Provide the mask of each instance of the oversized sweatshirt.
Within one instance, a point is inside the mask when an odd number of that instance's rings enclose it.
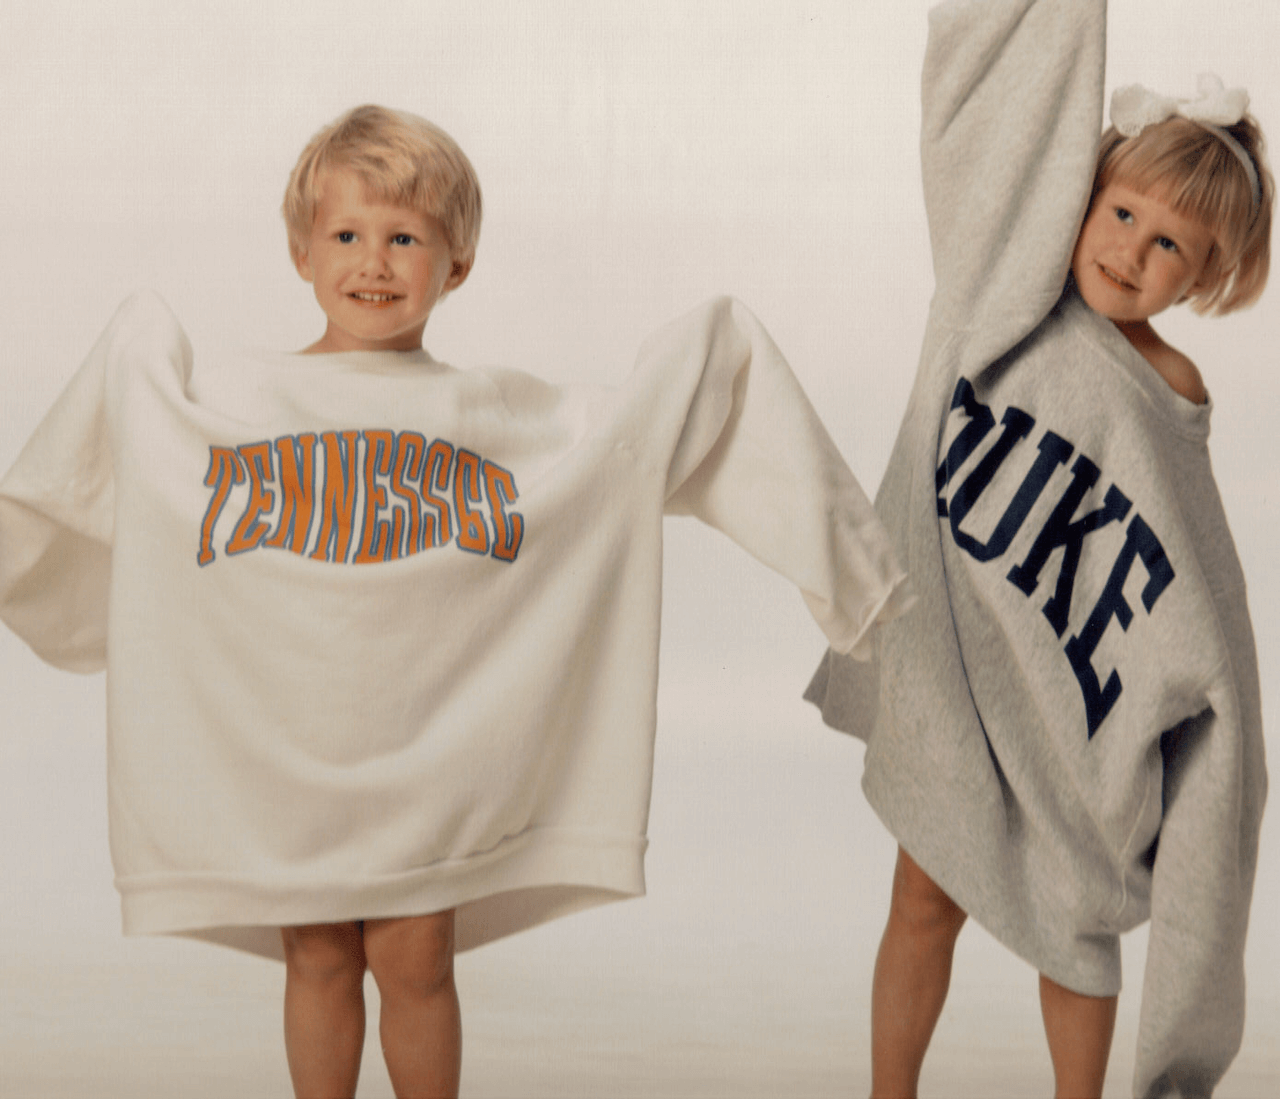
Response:
[[[960,0],[932,11],[923,85],[922,162],[936,281],[918,374],[876,503],[921,599],[915,610],[884,629],[865,671],[830,653],[807,692],[831,724],[867,739],[863,791],[897,840],[962,908],[1040,971],[1082,994],[1111,995],[1120,989],[1119,933],[1151,918],[1134,1088],[1136,1096],[1207,1096],[1239,1048],[1244,1012],[1243,952],[1266,784],[1257,669],[1244,583],[1206,450],[1211,410],[1177,396],[1111,323],[1085,306],[1068,279],[1070,258],[1090,193],[1101,112],[1105,19],[1104,0]]]
[[[882,527],[769,336],[741,304],[717,300],[663,329],[643,345],[632,377],[620,387],[550,385],[520,372],[454,369],[423,352],[195,357],[178,323],[157,296],[142,293],[125,303],[0,485],[0,614],[46,661],[72,670],[107,669],[110,844],[126,933],[190,933],[278,957],[278,926],[457,909],[457,944],[461,950],[603,900],[641,893],[654,738],[663,512],[697,515],[797,585],[834,647],[858,651],[876,620],[894,615],[908,597]]]

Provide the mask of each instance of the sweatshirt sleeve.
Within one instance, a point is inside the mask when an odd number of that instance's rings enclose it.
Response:
[[[680,401],[676,427],[665,444],[667,513],[692,515],[725,533],[763,563],[795,584],[834,648],[845,653],[869,654],[868,630],[901,612],[909,602],[903,571],[895,559],[885,533],[863,491],[836,448],[775,343],[752,314],[742,304],[726,299],[706,305],[657,333],[641,350],[636,374],[651,377],[663,401]]]
[[[1210,1096],[1240,1047],[1245,1015],[1244,947],[1256,865],[1260,821],[1266,792],[1266,776],[1259,702],[1251,662],[1243,669],[1227,664],[1209,696],[1210,707],[1199,716],[1178,726],[1163,737],[1165,805],[1152,880],[1151,924],[1140,1019],[1133,1094],[1141,1099],[1190,1099]]]
[[[1060,295],[1091,189],[1100,125],[1105,53],[1106,0],[953,0],[932,10],[922,82],[922,171],[936,282],[935,317],[970,331],[978,367],[996,358],[1038,324]]]
[[[120,335],[122,308],[20,453],[14,465],[0,481],[0,617],[45,661],[70,671],[93,672],[105,667],[107,608],[113,526],[114,484],[105,402],[106,363]]]

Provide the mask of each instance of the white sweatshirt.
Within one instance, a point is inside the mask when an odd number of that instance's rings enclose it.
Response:
[[[110,841],[126,933],[186,932],[278,956],[277,926],[458,909],[457,942],[464,949],[596,902],[641,893],[654,734],[663,511],[699,515],[797,585],[834,647],[858,651],[871,625],[902,607],[902,577],[878,520],[768,335],[740,304],[715,301],[655,334],[641,349],[635,373],[622,388],[556,387],[515,371],[459,371],[418,352],[251,356],[196,362],[177,321],[154,294],[128,300],[0,485],[0,615],[47,661],[79,672],[107,668]]]
[[[1105,17],[1104,0],[962,0],[933,10],[925,65],[922,158],[937,283],[917,379],[876,505],[912,575],[920,606],[882,632],[875,667],[865,671],[830,655],[808,691],[830,723],[868,739],[863,790],[898,841],[964,910],[1043,973],[1080,993],[1109,996],[1120,989],[1119,933],[1152,919],[1134,1086],[1136,1096],[1209,1095],[1240,1045],[1244,1006],[1243,952],[1266,784],[1258,678],[1244,583],[1206,450],[1211,409],[1180,398],[1109,322],[1089,309],[1064,279],[1091,188],[1101,112]]]

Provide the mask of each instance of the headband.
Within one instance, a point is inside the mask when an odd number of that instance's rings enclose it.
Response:
[[[1225,89],[1220,78],[1212,73],[1199,75],[1197,86],[1198,97],[1190,100],[1162,96],[1140,85],[1131,85],[1116,89],[1113,94],[1110,107],[1111,120],[1117,131],[1125,137],[1135,137],[1150,125],[1157,124],[1177,115],[1194,122],[1217,137],[1239,161],[1244,168],[1251,186],[1254,210],[1260,205],[1262,194],[1257,168],[1247,150],[1224,127],[1240,122],[1248,107],[1250,98],[1243,88]]]

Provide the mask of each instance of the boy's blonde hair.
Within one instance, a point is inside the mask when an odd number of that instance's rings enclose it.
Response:
[[[1116,181],[1165,199],[1178,214],[1199,221],[1216,239],[1206,267],[1204,286],[1187,299],[1197,313],[1222,315],[1254,303],[1265,288],[1269,270],[1269,249],[1275,186],[1266,162],[1263,138],[1257,122],[1246,113],[1236,124],[1224,127],[1251,159],[1257,174],[1260,196],[1255,204],[1253,185],[1244,166],[1219,136],[1194,121],[1177,116],[1147,127],[1129,139],[1112,127],[1103,134],[1098,156],[1092,200],[1109,182]]]
[[[482,213],[481,189],[472,165],[457,143],[443,130],[419,116],[374,105],[364,105],[351,110],[317,133],[303,150],[291,174],[285,194],[282,210],[287,228],[290,253],[296,264],[308,245],[325,170],[340,167],[356,172],[380,201],[414,208],[438,219],[444,227],[454,269],[468,270],[473,262],[478,241]]]

